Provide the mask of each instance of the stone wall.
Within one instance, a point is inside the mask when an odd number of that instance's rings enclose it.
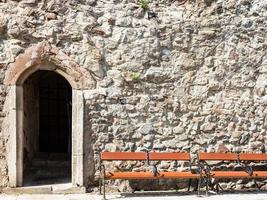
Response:
[[[6,70],[19,54],[32,45],[47,40],[75,60],[79,66],[90,71],[97,83],[95,89],[84,91],[85,104],[85,132],[88,166],[92,166],[90,158],[95,157],[95,167],[97,167],[97,152],[102,150],[111,151],[141,151],[147,149],[163,151],[191,151],[194,155],[198,150],[219,151],[240,151],[263,152],[266,144],[267,114],[267,55],[267,2],[262,0],[151,0],[147,7],[136,0],[105,0],[101,1],[91,0],[56,0],[42,1],[34,0],[10,1],[1,0],[0,5],[0,51],[1,111],[5,100],[7,86],[2,85]],[[8,183],[5,147],[8,137],[0,134],[0,185],[4,186]],[[171,163],[161,163],[160,168],[164,169],[173,167]],[[88,174],[94,174],[95,169],[88,167]],[[89,176],[88,181],[92,184],[95,177]],[[1,112],[0,116],[2,121],[6,112]],[[127,166],[135,169],[135,164]]]

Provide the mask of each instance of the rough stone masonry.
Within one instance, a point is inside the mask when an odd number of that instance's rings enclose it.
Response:
[[[3,83],[8,71],[19,55],[36,45],[45,44],[56,48],[92,77],[88,84],[92,86],[89,90],[84,90],[83,95],[85,104],[84,113],[85,162],[94,163],[94,167],[88,168],[87,185],[94,185],[97,178],[98,151],[143,151],[147,149],[158,151],[190,151],[194,156],[199,150],[218,151],[232,151],[261,152],[266,147],[267,110],[267,0],[150,0],[148,5],[136,0],[0,0],[0,131],[0,185],[4,187],[9,185],[7,154],[7,148],[10,138],[3,125],[7,119],[7,113],[4,108],[10,87]],[[175,168],[172,162],[162,162],[159,166],[161,170]],[[134,170],[142,168],[138,163],[130,162],[123,167]],[[228,182],[224,187],[233,188],[239,186]],[[118,162],[114,164],[118,167],[124,163]]]

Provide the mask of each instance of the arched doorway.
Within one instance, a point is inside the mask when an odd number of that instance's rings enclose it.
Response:
[[[72,111],[71,107],[72,103],[72,90],[70,85],[67,80],[56,72],[43,70],[39,70],[30,75],[23,83],[23,109],[24,107],[23,130],[24,133],[23,138],[23,171],[24,181],[23,185],[36,185],[53,184],[65,182],[71,182],[71,153]]]
[[[84,148],[84,91],[94,89],[96,84],[95,80],[91,75],[90,71],[78,66],[72,58],[62,52],[56,47],[44,41],[30,47],[17,57],[15,62],[10,65],[5,75],[4,84],[8,88],[8,92],[5,103],[5,110],[7,114],[3,123],[5,124],[4,134],[8,136],[7,152],[7,156],[9,183],[9,187],[18,187],[23,185],[24,160],[25,155],[24,150],[24,139],[25,119],[24,105],[25,81],[29,80],[29,77],[39,71],[49,71],[58,74],[65,78],[71,86],[72,94],[72,120],[71,124],[72,132],[71,144],[72,148],[71,155],[71,181],[73,187],[84,186],[87,179],[85,174],[87,173],[85,166],[84,155],[85,155]]]

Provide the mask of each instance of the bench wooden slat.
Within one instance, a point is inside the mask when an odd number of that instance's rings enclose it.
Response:
[[[152,160],[177,160],[186,161],[190,161],[190,154],[188,153],[183,153],[177,152],[179,153],[175,152],[169,153],[165,152],[161,153],[156,152],[152,152],[150,153],[149,154],[149,159]]]
[[[239,158],[241,159],[239,160],[248,161],[267,161],[267,154],[255,153],[240,153]]]
[[[111,161],[114,160],[146,160],[146,153],[144,152],[102,152],[101,155],[101,160]]]
[[[107,172],[105,176],[106,179],[125,179],[130,180],[137,179],[141,180],[142,179],[184,179],[182,178],[191,179],[195,179],[199,178],[199,174],[194,174],[191,172],[159,172],[158,176],[152,176],[154,175],[150,172]]]
[[[267,171],[254,171],[252,176],[250,176],[247,172],[243,171],[211,171],[211,173],[210,173],[212,177],[217,178],[263,178],[267,177]]]
[[[192,179],[196,179],[200,177],[200,174],[196,174],[191,172],[160,172],[159,174],[161,175],[158,175],[162,177],[160,178],[166,178],[164,179],[173,178],[179,178]]]
[[[224,160],[231,161],[238,160],[238,154],[234,153],[211,153],[201,152],[203,153],[198,153],[198,157],[200,161],[221,161],[219,160],[224,161]]]
[[[267,178],[267,171],[254,171],[253,173],[253,177],[256,178]]]

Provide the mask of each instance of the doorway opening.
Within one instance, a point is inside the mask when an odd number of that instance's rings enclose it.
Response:
[[[23,122],[23,185],[36,185],[53,184],[67,182],[71,182],[71,175],[72,125],[72,90],[71,86],[65,78],[57,73],[52,71],[43,70],[39,70],[28,77],[23,84],[23,112],[24,110]]]

